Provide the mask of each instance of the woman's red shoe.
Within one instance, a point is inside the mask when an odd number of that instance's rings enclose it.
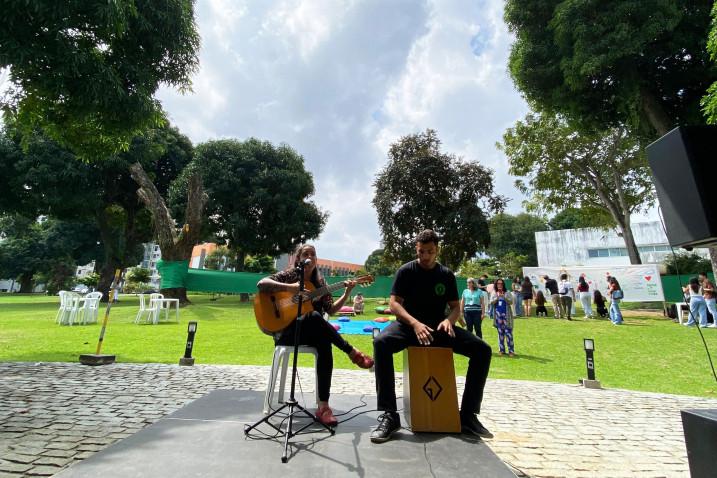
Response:
[[[361,368],[365,369],[369,369],[374,365],[374,361],[371,357],[364,354],[356,349],[354,349],[349,355],[352,362]]]
[[[338,422],[337,418],[333,414],[331,408],[325,405],[319,408],[316,413],[317,419],[323,424],[330,427],[334,427],[337,426]]]

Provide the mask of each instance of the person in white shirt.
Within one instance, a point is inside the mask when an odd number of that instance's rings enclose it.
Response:
[[[562,309],[567,316],[567,320],[572,320],[571,316],[572,308],[573,303],[575,299],[575,294],[573,286],[568,279],[568,275],[564,273],[565,274],[561,274],[558,289],[560,296],[561,301]]]

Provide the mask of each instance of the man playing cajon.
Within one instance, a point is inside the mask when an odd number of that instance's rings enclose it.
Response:
[[[494,437],[477,419],[491,360],[491,348],[486,342],[463,329],[453,327],[460,313],[456,281],[453,272],[436,261],[439,239],[433,230],[425,230],[416,237],[417,260],[405,264],[397,271],[391,292],[390,307],[398,319],[374,339],[374,354],[378,409],[384,412],[379,418],[379,426],[371,433],[371,441],[375,443],[387,442],[400,427],[400,419],[397,413],[393,354],[411,346],[432,346],[452,348],[454,352],[469,357],[469,361],[460,413],[462,433],[488,438]],[[446,318],[446,305],[450,306],[450,312]]]

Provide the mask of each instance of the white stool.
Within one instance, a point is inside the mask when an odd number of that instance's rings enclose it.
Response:
[[[293,352],[294,346],[277,345],[275,348],[265,397],[263,410],[264,414],[268,414],[271,408],[273,402],[275,385],[280,366],[281,366],[279,392],[276,402],[283,403],[289,359]],[[317,348],[306,346],[299,346],[298,350],[299,354],[304,353],[309,353],[314,355],[315,359],[314,367],[316,368],[316,361],[318,357]],[[315,392],[317,404],[318,404],[318,375],[317,373]]]

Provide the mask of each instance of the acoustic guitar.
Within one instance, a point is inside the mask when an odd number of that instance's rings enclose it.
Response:
[[[279,292],[260,292],[256,294],[254,302],[254,311],[259,328],[268,335],[282,330],[293,322],[297,315],[298,293],[285,291]],[[308,280],[304,286],[308,296],[302,303],[302,315],[315,310],[311,301],[316,298],[346,287],[343,281],[317,288]],[[368,285],[374,280],[371,274],[352,279],[359,285]]]

